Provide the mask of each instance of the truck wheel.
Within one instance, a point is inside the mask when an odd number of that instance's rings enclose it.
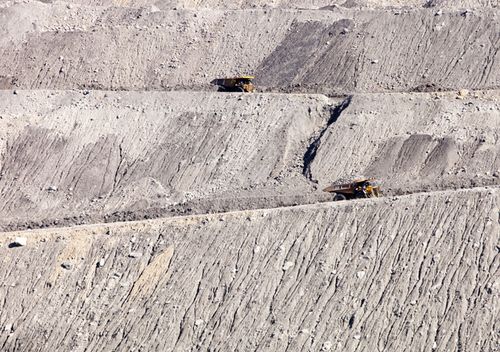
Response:
[[[337,195],[336,193],[333,199],[335,201],[343,201],[347,199],[345,195],[337,193]]]

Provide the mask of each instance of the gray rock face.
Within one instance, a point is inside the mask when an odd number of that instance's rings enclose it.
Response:
[[[243,11],[195,10],[149,12],[135,9],[82,6],[68,9],[64,4],[38,5],[36,11],[27,5],[17,4],[0,10],[10,20],[2,24],[3,37],[0,41],[0,84],[2,88],[47,89],[162,90],[176,88],[208,88],[211,80],[218,76],[255,73],[262,89],[277,91],[300,91],[342,94],[356,92],[499,88],[499,11],[496,7],[478,8],[464,16],[464,9],[450,9],[437,16],[434,8],[412,8],[402,11],[389,8],[336,8],[332,11],[312,10],[248,9]]]
[[[0,257],[9,262],[17,262],[16,267],[0,266],[4,284],[1,288],[0,321],[14,321],[17,328],[10,334],[0,333],[0,345],[4,351],[50,350],[53,345],[63,352],[84,349],[99,351],[140,349],[149,351],[194,350],[321,350],[340,351],[378,348],[382,350],[457,350],[457,346],[469,350],[494,350],[498,315],[498,282],[494,278],[500,267],[497,254],[499,190],[478,189],[471,191],[448,191],[386,199],[333,203],[248,212],[240,212],[108,225],[93,225],[70,229],[33,230],[28,236],[32,243],[21,255],[0,245]],[[144,255],[133,260],[128,257],[129,239],[132,235],[138,240],[134,244]],[[72,270],[64,270],[59,264],[69,260],[78,262]],[[105,266],[96,271],[95,263],[104,256],[109,256]],[[3,234],[0,240],[7,243],[12,235]],[[30,295],[24,294],[26,287],[32,288]],[[110,227],[113,235],[105,235]]]
[[[71,0],[68,9],[76,8],[73,4],[139,8],[154,13],[160,10],[168,10],[172,9],[176,10],[193,9],[203,10],[210,9],[253,9],[258,8],[273,9],[277,8],[288,9],[317,9],[332,10],[342,8],[374,8],[387,7],[392,8],[425,7],[429,8],[434,7],[450,8],[453,9],[483,7],[500,7],[499,0],[170,0],[158,2],[157,0],[134,0],[118,2],[111,0]],[[47,0],[43,0],[42,3],[56,3],[55,1]]]
[[[91,351],[440,351],[481,352],[498,350],[499,303],[500,115],[500,9],[498,0],[62,0],[0,0],[0,351],[80,352]],[[371,176],[381,181],[383,198],[331,202],[334,195],[321,191],[326,185]],[[255,74],[256,94],[222,93],[209,83],[215,78]]]
[[[500,67],[497,59],[500,36],[498,29],[498,13],[489,9],[467,18],[459,12],[447,13],[437,17],[427,10],[411,11],[397,15],[388,11],[382,12],[372,11],[356,13],[353,17],[331,21],[295,21],[285,37],[274,51],[258,66],[257,75],[261,84],[267,86],[292,86],[300,84],[302,90],[317,90],[325,92],[383,91],[442,90],[464,88],[495,88],[500,81]],[[353,29],[345,34],[345,28]],[[478,31],[478,26],[484,29]]]
[[[499,180],[493,175],[500,169],[497,138],[499,132],[500,96],[498,91],[476,92],[463,96],[458,92],[406,94],[356,94],[341,106],[342,100],[318,95],[255,94],[249,95],[191,92],[147,93],[125,92],[97,92],[86,98],[77,92],[24,91],[16,98],[1,92],[0,107],[4,117],[0,121],[0,162],[3,166],[0,189],[5,201],[0,204],[0,227],[11,229],[41,226],[45,224],[61,226],[86,222],[126,220],[194,213],[248,209],[317,202],[332,199],[318,191],[331,182],[365,176],[379,177],[387,196],[413,192],[496,184]],[[53,184],[58,184],[57,191],[46,192]]]
[[[323,184],[339,179],[349,179],[357,175],[371,176],[380,179],[386,191],[392,190],[387,194],[397,194],[428,190],[477,186],[481,184],[497,184],[493,174],[500,166],[496,156],[499,152],[496,134],[499,128],[498,119],[500,108],[498,98],[488,99],[469,97],[463,101],[457,93],[447,97],[441,94],[413,94],[391,95],[369,94],[371,95],[355,95],[349,105],[334,124],[330,125],[322,137],[315,156],[310,165],[311,177]]]
[[[331,105],[337,102],[320,95],[289,96],[273,94],[245,95],[240,102],[238,94],[177,92],[167,93],[97,93],[85,98],[76,92],[25,92],[16,100],[0,99],[5,118],[0,121],[0,162],[3,166],[4,174],[0,181],[0,189],[6,201],[0,205],[0,226],[25,216],[25,220],[60,218],[59,224],[77,223],[85,213],[90,214],[82,219],[89,221],[103,220],[102,215],[122,212],[127,220],[127,213],[149,210],[160,212],[181,203],[217,198],[235,199],[238,191],[254,198],[267,195],[251,189],[260,184],[276,182],[275,178],[289,179],[296,175],[298,187],[309,187],[301,175],[300,160],[310,137],[323,124]],[[59,186],[58,191],[46,192],[54,181]],[[200,204],[198,210],[206,212],[208,205]],[[32,104],[33,98],[41,104]]]

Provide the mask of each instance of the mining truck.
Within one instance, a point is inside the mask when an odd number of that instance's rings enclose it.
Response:
[[[335,194],[333,200],[336,201],[351,199],[366,198],[370,198],[379,197],[381,193],[380,187],[375,179],[359,179],[350,183],[340,184],[334,184],[330,186],[325,188],[323,191]]]
[[[210,83],[219,87],[218,89],[219,91],[234,92],[255,92],[255,87],[252,81],[255,78],[252,76],[240,76],[242,77],[225,78],[215,79]]]

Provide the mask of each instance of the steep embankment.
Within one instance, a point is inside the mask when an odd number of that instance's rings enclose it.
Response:
[[[480,92],[472,93],[465,97],[451,96],[444,94],[372,94],[354,95],[348,107],[343,110],[341,116],[325,132],[318,143],[314,159],[309,161],[311,178],[317,180],[322,184],[339,179],[349,179],[358,174],[378,178],[390,194],[481,185],[498,183],[500,175],[500,119],[500,93],[496,91],[484,95]]]
[[[498,117],[500,105],[498,92],[473,92],[459,100],[457,94],[359,94],[343,101],[318,95],[256,94],[252,95],[180,92],[161,93],[20,91],[15,94],[7,91],[0,94],[0,183],[0,226],[9,229],[101,221],[128,220],[188,213],[199,213],[317,202],[327,199],[320,189],[333,181],[363,176],[379,178],[387,195],[411,192],[497,184],[500,170],[498,158],[500,127]]]
[[[182,87],[209,89],[209,83],[214,77],[256,72],[258,83],[265,89],[332,93],[454,89],[487,89],[500,87],[500,35],[498,30],[499,10],[491,8],[480,8],[467,12],[451,9],[376,9],[334,8],[330,10],[262,9],[235,11],[211,10],[166,10],[77,6],[69,8],[63,4],[47,5],[40,3],[34,12],[34,4],[18,4],[0,10],[2,19],[0,46],[0,88],[37,89],[41,88],[64,89],[80,88],[149,90]]]
[[[239,209],[235,192],[256,196],[253,188],[267,185],[274,189],[259,195],[277,194],[287,181],[292,182],[295,193],[306,193],[303,187],[309,187],[300,170],[301,159],[310,137],[324,124],[335,101],[320,95],[292,95],[266,94],[252,95],[180,92],[160,93],[94,92],[87,94],[80,92],[20,91],[16,93],[0,92],[0,194],[4,202],[0,203],[1,224],[31,221],[36,228],[36,220],[56,219],[61,223],[97,220],[118,211],[132,212],[165,207],[198,199],[204,199],[231,195],[233,202],[232,209]]]
[[[499,273],[498,238],[499,193],[497,189],[477,189],[467,191],[439,192],[388,199],[358,201],[280,209],[190,217],[125,224],[95,225],[81,228],[44,230],[16,233],[5,233],[0,236],[0,276],[3,284],[0,288],[0,350],[7,351],[57,350],[62,351],[92,351],[129,350],[168,351],[172,350],[277,351],[331,350],[336,351],[375,350],[449,351],[454,350],[493,351],[498,340],[498,277]],[[27,247],[6,248],[15,236],[27,236]]]
[[[299,351],[498,351],[500,315],[499,242],[500,188],[449,189],[498,184],[500,173],[500,75],[499,9],[497,0],[271,0],[136,0],[0,1],[0,230],[54,226],[49,229],[0,233],[0,351]],[[377,177],[383,182],[384,198],[314,204],[332,197],[320,190],[330,182],[359,176]],[[214,77],[256,73],[260,94],[221,94],[208,84]],[[154,217],[148,221],[116,222]],[[91,225],[54,228],[84,223]]]
[[[303,90],[317,90],[325,92],[338,92],[420,91],[431,91],[464,88],[487,88],[500,87],[500,34],[498,30],[499,11],[485,10],[476,12],[442,12],[437,16],[435,10],[415,10],[403,12],[398,10],[356,12],[353,17],[334,21],[295,21],[287,35],[273,53],[264,60],[257,70],[257,76],[261,85],[275,87],[298,87]]]
[[[461,8],[494,7],[500,7],[500,0],[160,0],[66,0],[56,2],[58,3],[62,2],[70,4],[75,4],[99,6],[128,7],[138,8],[145,7],[151,7],[161,9],[185,8],[190,9],[240,9],[263,8],[307,9],[319,9],[323,8],[330,9],[334,7],[357,8],[401,7],[405,8],[412,7]],[[15,1],[1,0],[6,4],[11,4]],[[52,0],[39,0],[45,3],[52,3]]]

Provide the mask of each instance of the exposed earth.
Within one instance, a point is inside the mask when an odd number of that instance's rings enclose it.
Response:
[[[136,0],[0,1],[0,351],[495,351],[500,349],[500,219],[500,1],[491,0],[402,0],[164,1]],[[322,189],[333,183],[364,177],[379,179],[384,194],[381,198],[334,202]],[[222,93],[209,83],[213,78],[254,73],[257,93]]]

